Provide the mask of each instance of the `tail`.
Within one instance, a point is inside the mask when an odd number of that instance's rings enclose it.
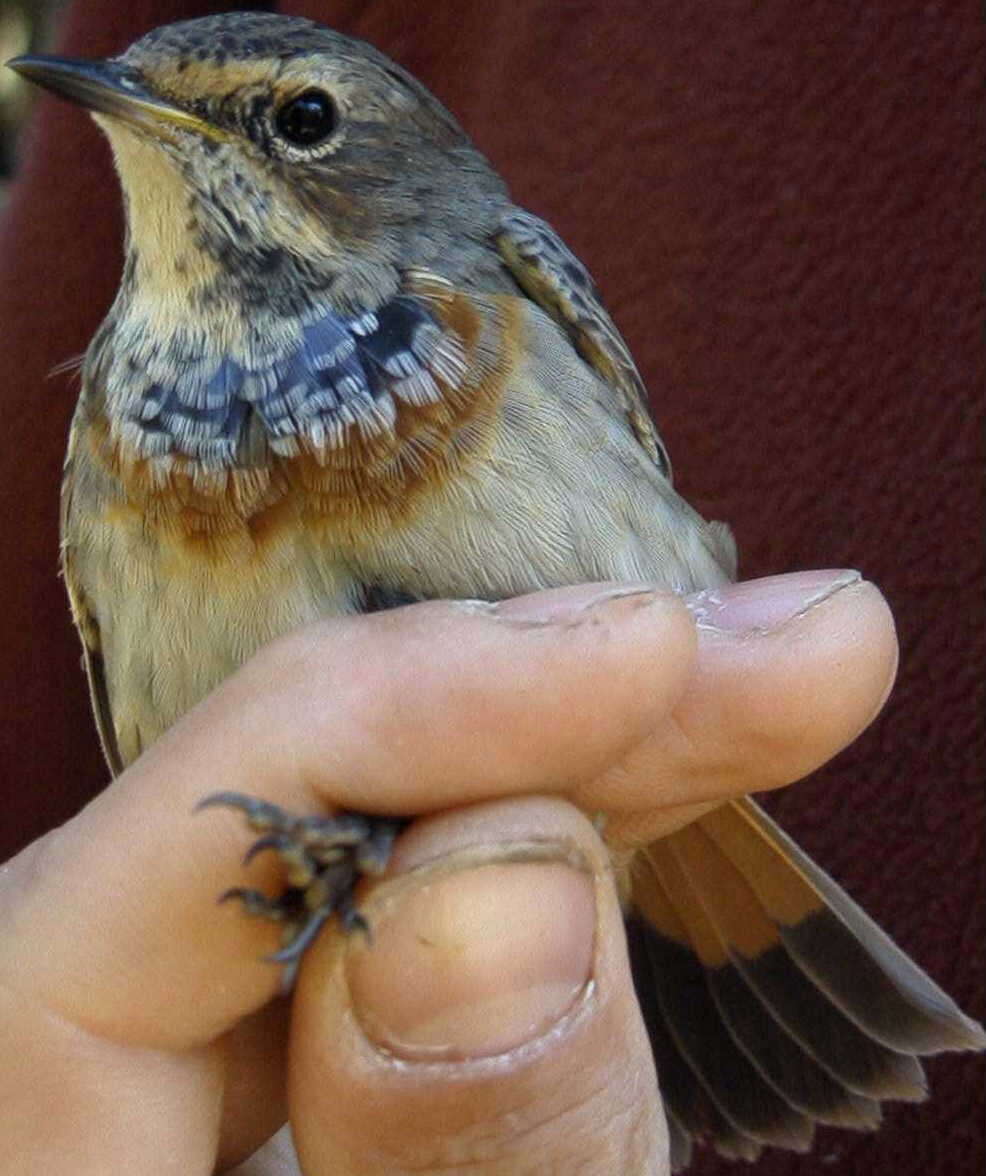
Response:
[[[627,926],[636,987],[653,1047],[671,1135],[673,1169],[687,1165],[693,1140],[710,1142],[723,1156],[753,1160],[765,1144],[806,1152],[812,1144],[815,1122],[865,1130],[879,1126],[881,1099],[920,1101],[928,1093],[918,1056],[944,1051],[984,1049],[986,1035],[758,806],[746,798],[719,809],[637,854],[632,869],[632,909]]]

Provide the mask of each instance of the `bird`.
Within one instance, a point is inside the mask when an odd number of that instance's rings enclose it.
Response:
[[[228,13],[156,28],[117,57],[95,62],[31,54],[8,63],[26,78],[90,110],[110,142],[125,198],[127,241],[119,293],[86,353],[62,487],[62,564],[104,754],[115,775],[267,641],[315,619],[447,598],[494,600],[594,579],[646,582],[683,595],[735,579],[736,549],[727,525],[704,520],[677,492],[641,376],[588,271],[546,221],[513,204],[507,186],[442,104],[410,73],[368,44],[304,19],[261,13]],[[925,1098],[922,1055],[986,1047],[986,1035],[749,796],[719,807],[622,861],[628,948],[668,1119],[672,1167],[686,1168],[697,1144],[749,1161],[769,1146],[807,1151],[817,1124],[874,1130],[884,1101]],[[203,801],[240,810],[259,837],[250,851],[280,854],[290,883],[278,897],[233,888],[249,912],[282,920],[288,933],[278,961],[291,968],[333,914],[348,931],[364,925],[353,892],[362,875],[383,871],[400,822],[358,813],[293,815],[262,799],[223,791]]]

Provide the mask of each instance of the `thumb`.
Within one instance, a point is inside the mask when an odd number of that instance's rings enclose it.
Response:
[[[556,1171],[666,1173],[667,1140],[650,1049],[634,996],[620,910],[605,848],[587,820],[561,800],[534,798],[478,805],[417,823],[401,840],[388,879],[375,888],[363,907],[373,930],[373,938],[322,936],[303,965],[295,1000],[289,1063],[290,1119],[305,1176],[465,1170],[480,1174]]]

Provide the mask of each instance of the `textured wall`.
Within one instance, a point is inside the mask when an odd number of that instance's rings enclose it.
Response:
[[[899,686],[880,721],[837,763],[771,805],[812,851],[972,1013],[983,1017],[981,867],[984,768],[982,474],[981,258],[984,239],[979,78],[985,38],[973,5],[877,0],[866,6],[768,0],[478,3],[310,2],[281,5],[371,39],[422,77],[451,107],[512,184],[518,201],[549,217],[591,267],[645,374],[683,488],[705,512],[735,524],[746,576],[810,566],[859,566],[886,591],[898,619],[903,649]],[[119,205],[105,146],[83,115],[46,100],[26,142],[23,172],[0,230],[0,322],[4,361],[0,551],[5,562],[0,694],[0,779],[5,792],[0,855],[70,814],[104,779],[56,567],[57,489],[62,446],[73,394],[68,377],[46,378],[54,364],[82,350],[110,299],[119,263]],[[924,1107],[894,1107],[876,1138],[824,1131],[811,1159],[771,1156],[762,1172],[922,1175],[983,1172],[982,1065],[953,1057],[930,1064],[935,1099]],[[115,51],[153,24],[232,6],[188,2],[89,0],[70,11],[62,48],[87,55]],[[709,1157],[696,1166],[702,1174],[728,1169]]]

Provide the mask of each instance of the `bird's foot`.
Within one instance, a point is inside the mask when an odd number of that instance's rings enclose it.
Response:
[[[284,923],[282,948],[267,958],[285,967],[284,988],[290,988],[300,959],[325,923],[335,914],[344,932],[371,930],[355,904],[355,887],[362,876],[382,874],[389,861],[394,840],[405,821],[344,812],[331,817],[311,815],[295,816],[278,806],[244,794],[226,791],[209,795],[196,806],[196,811],[210,807],[228,807],[242,812],[250,828],[261,834],[245,854],[244,865],[263,851],[275,852],[285,867],[287,886],[279,896],[272,898],[257,890],[235,887],[223,892],[218,901],[238,900],[249,914]]]

